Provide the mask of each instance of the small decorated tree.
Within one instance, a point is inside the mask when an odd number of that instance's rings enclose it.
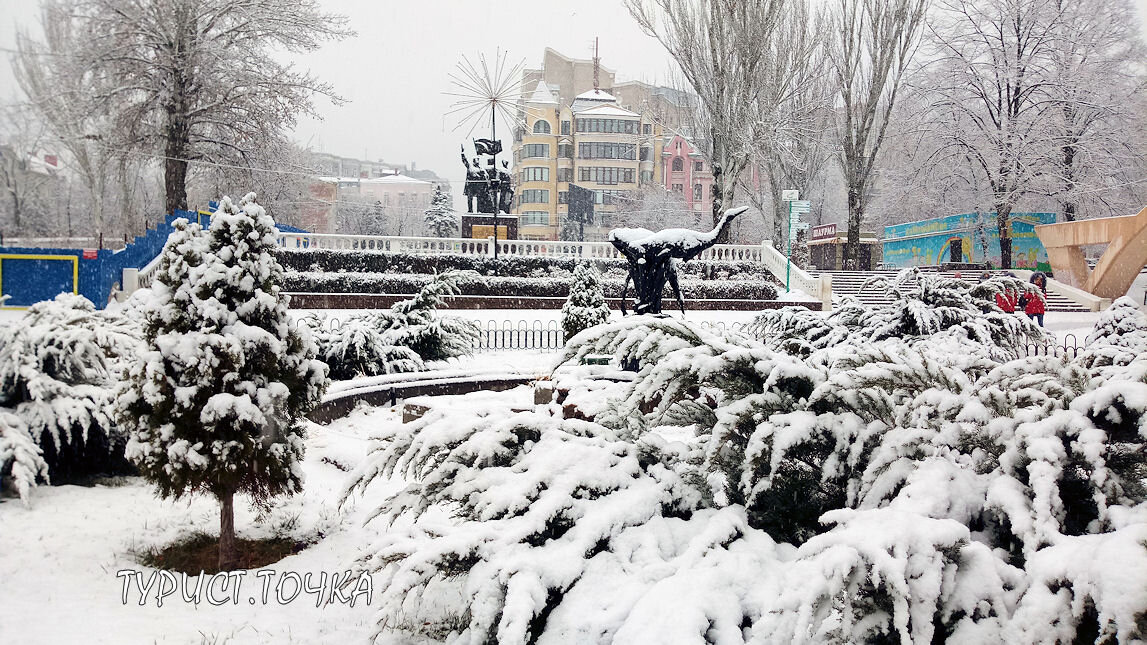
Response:
[[[424,222],[427,233],[435,237],[451,237],[457,233],[457,224],[453,211],[451,194],[442,191],[441,186],[436,186],[430,206],[425,212]]]
[[[299,464],[304,451],[301,417],[316,405],[327,381],[325,365],[314,358],[316,349],[308,334],[288,323],[287,296],[278,290],[283,271],[275,257],[274,223],[251,193],[236,206],[225,196],[208,232],[180,220],[165,247],[152,299],[143,305],[145,350],[118,391],[118,421],[131,432],[126,454],[157,487],[160,496],[177,498],[194,493],[209,493],[220,501],[219,568],[224,571],[237,565],[233,505],[235,493],[247,493],[259,506],[266,506],[272,496],[297,492],[303,484]]]
[[[598,274],[592,266],[583,263],[576,266],[568,298],[562,309],[562,325],[565,337],[569,339],[584,330],[607,321],[609,317],[609,310],[602,291]]]

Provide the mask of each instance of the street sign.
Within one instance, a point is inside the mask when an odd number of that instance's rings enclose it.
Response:
[[[794,201],[790,202],[790,212],[795,213],[811,212],[811,202],[806,200]]]
[[[782,190],[782,201],[790,202],[795,201],[799,199],[799,190]]]
[[[807,230],[810,228],[810,224],[807,222],[799,222],[794,224],[794,228],[798,230]]]

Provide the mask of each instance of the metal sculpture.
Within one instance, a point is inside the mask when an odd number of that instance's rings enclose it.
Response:
[[[610,231],[608,240],[628,259],[629,273],[623,290],[621,306],[623,313],[627,313],[625,306],[629,283],[632,279],[635,292],[634,314],[661,314],[662,293],[667,279],[670,283],[682,313],[684,309],[675,263],[691,260],[715,244],[718,238],[733,219],[749,208],[747,206],[726,210],[715,228],[707,233],[683,229],[666,229],[656,233],[643,228],[623,228]]]

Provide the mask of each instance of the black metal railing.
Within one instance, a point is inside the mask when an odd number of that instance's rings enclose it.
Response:
[[[527,321],[523,320],[515,321],[506,320],[504,321],[488,321],[481,327],[476,351],[526,350],[558,351],[564,347],[564,332],[559,323],[553,320],[544,322],[540,320]]]

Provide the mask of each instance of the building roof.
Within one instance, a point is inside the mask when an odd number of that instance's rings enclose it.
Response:
[[[387,175],[381,177],[365,179],[360,180],[361,183],[377,184],[407,184],[430,185],[433,183],[399,174]]]
[[[618,99],[610,94],[599,89],[593,89],[578,95],[574,100],[587,100],[607,102],[616,102]]]
[[[554,104],[558,103],[548,86],[544,81],[539,81],[537,86],[528,100],[529,103]]]
[[[584,116],[606,116],[621,117],[640,118],[639,114],[613,105],[603,104],[582,109],[577,112]]]

